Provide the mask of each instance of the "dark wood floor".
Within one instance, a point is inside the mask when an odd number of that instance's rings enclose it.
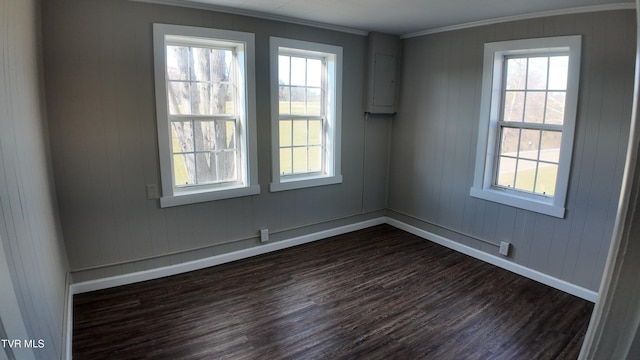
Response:
[[[591,303],[437,245],[386,225],[376,227],[265,255],[171,277],[74,296],[73,359],[321,359],[576,359],[593,307]]]

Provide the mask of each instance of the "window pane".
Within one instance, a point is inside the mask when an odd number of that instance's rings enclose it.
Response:
[[[168,80],[187,80],[188,78],[189,61],[188,58],[188,48],[183,46],[166,46],[167,76]]]
[[[518,122],[522,122],[523,118],[524,100],[524,92],[520,91],[506,91],[505,94],[504,107],[504,111],[503,115],[504,121]]]
[[[225,148],[228,149],[236,149],[236,124],[235,120],[228,120],[222,122],[224,125],[226,129],[226,144]]]
[[[280,120],[279,125],[279,137],[280,147],[289,146],[293,145],[292,144],[292,121],[290,120]]]
[[[191,107],[189,89],[189,84],[186,82],[178,82],[169,81],[167,84],[167,100],[169,104],[169,113],[173,115],[184,114],[191,114]]]
[[[547,95],[547,101],[546,110],[545,123],[549,124],[553,124],[562,125],[564,121],[564,117],[566,97],[566,92],[549,92]]]
[[[511,90],[524,90],[525,88],[526,72],[527,62],[526,58],[519,58],[515,59],[507,59],[507,72],[506,89]]]
[[[322,159],[321,147],[319,146],[313,146],[308,148],[309,154],[308,153],[309,158],[309,162],[308,166],[310,172],[320,172],[322,169],[322,164],[321,157]]]
[[[301,147],[299,148],[293,148],[293,173],[304,173],[308,172],[307,155],[307,147]]]
[[[527,92],[526,99],[525,122],[534,123],[543,123],[544,116],[545,110],[545,99],[546,95],[545,92]]]
[[[502,155],[517,156],[518,147],[520,136],[520,130],[515,128],[508,128],[504,127],[502,130],[500,149],[500,154]]]
[[[278,75],[279,85],[289,85],[291,84],[290,79],[290,57],[280,55],[278,58],[278,67],[279,65]]]
[[[289,114],[291,113],[290,108],[290,87],[280,86],[279,89],[279,113],[282,114]]]
[[[555,56],[550,58],[549,65],[549,90],[566,90],[567,86],[569,56]]]
[[[321,145],[322,143],[323,136],[322,125],[322,120],[310,120],[309,123],[309,139],[308,141],[309,145]]]
[[[540,130],[535,130],[523,129],[521,133],[520,150],[519,157],[528,159],[537,160],[538,158],[538,152],[540,141]]]
[[[232,81],[231,76],[231,67],[232,67],[231,63],[233,56],[232,51],[230,50],[213,49],[211,52],[210,70],[211,72],[210,80],[214,82],[228,82]]]
[[[305,86],[306,74],[306,59],[297,57],[291,57],[291,85]]]
[[[293,120],[293,146],[308,145],[307,132],[307,120]]]
[[[292,148],[281,148],[280,151],[280,173],[284,175],[291,174],[292,172]]]
[[[194,123],[195,141],[195,145],[196,151],[210,151],[216,149],[215,145],[216,133],[215,126],[213,121],[197,121]]]
[[[306,92],[304,87],[291,87],[291,114],[305,114],[306,110],[305,101],[306,96]]]
[[[523,160],[522,159],[518,161],[517,167],[517,171],[515,184],[515,188],[521,190],[533,192],[537,161],[533,161]]]
[[[192,114],[203,114],[207,115],[214,114],[214,107],[210,100],[213,97],[211,85],[207,83],[192,83],[191,86],[191,100]]]
[[[192,152],[194,149],[194,144],[193,127],[191,121],[186,121],[182,122],[171,122],[172,134],[172,152]]]
[[[558,131],[542,131],[541,147],[540,156],[540,160],[558,163],[559,161],[560,151],[561,145],[562,133]]]
[[[191,68],[190,80],[200,82],[207,81],[211,81],[211,49],[203,48],[191,47],[191,62],[190,70]]]
[[[558,165],[541,163],[540,162],[539,166],[536,184],[536,188],[535,192],[544,195],[551,196],[555,195],[555,189],[558,169]]]
[[[498,162],[498,176],[497,185],[508,187],[514,187],[514,179],[516,164],[516,159],[507,157],[500,156]]]
[[[321,115],[321,93],[319,88],[307,88],[307,115]]]
[[[337,70],[339,64],[334,62],[336,54],[325,53],[326,47],[300,49],[283,45],[288,41],[281,40],[278,50],[279,76],[278,82],[279,90],[278,99],[280,103],[271,105],[278,106],[280,116],[272,121],[278,121],[280,141],[277,149],[280,162],[280,174],[288,178],[284,182],[298,181],[305,182],[314,177],[321,177],[328,159],[334,156],[327,147],[327,141],[339,127],[329,121],[337,121],[337,117],[329,117],[328,111],[335,111],[327,106],[326,89],[328,81],[335,80],[336,74],[329,76],[328,70]],[[336,152],[339,148],[338,144],[330,144],[336,146]],[[294,186],[299,186],[293,183],[285,187]],[[275,175],[273,180],[278,182]]]
[[[235,148],[235,126],[234,121],[217,120],[213,123],[215,124],[213,136],[215,137],[215,150],[231,149]]]
[[[196,183],[195,177],[194,154],[181,154],[173,156],[174,178],[174,185],[178,186],[191,185]]]
[[[215,160],[211,153],[196,153],[197,180],[199,184],[205,183],[212,182],[216,181]]]
[[[307,59],[307,86],[314,87],[321,87],[322,71],[322,64],[321,60],[317,59]]]
[[[192,108],[193,114],[211,115],[218,114],[229,114],[233,113],[233,102],[230,84],[222,83],[195,83],[190,86],[192,91],[191,98]]]
[[[234,181],[237,179],[236,170],[236,163],[237,157],[235,151],[224,151],[216,154],[217,165],[216,165],[217,181],[221,181],[225,182]]]
[[[220,98],[214,97],[213,102],[216,107],[216,113],[223,114],[233,114],[236,112],[233,91],[233,86],[228,83],[221,83],[215,84],[215,82],[213,86],[214,90],[214,96],[220,96]],[[224,96],[224,99],[221,97]]]
[[[539,58],[529,58],[528,71],[527,85],[527,89],[532,90],[542,90],[546,89],[547,85],[547,75],[548,57],[541,57]]]

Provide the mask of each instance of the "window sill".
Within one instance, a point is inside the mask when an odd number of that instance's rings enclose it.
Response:
[[[470,191],[470,196],[477,198],[494,202],[518,208],[559,218],[565,218],[565,210],[564,206],[559,206],[554,204],[552,198],[547,201],[521,195],[505,190],[487,189],[472,187]]]
[[[273,192],[283,191],[296,189],[305,188],[328,185],[342,183],[342,175],[337,175],[335,176],[314,177],[310,178],[297,178],[289,180],[285,180],[280,182],[274,182],[270,184],[270,191]]]
[[[260,194],[260,185],[255,185],[253,186],[237,186],[224,188],[213,190],[209,189],[201,190],[182,191],[170,196],[164,196],[160,198],[160,207],[163,208],[198,203],[247,196]]]

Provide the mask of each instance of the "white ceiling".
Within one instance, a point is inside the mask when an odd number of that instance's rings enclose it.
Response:
[[[636,3],[632,0],[393,0],[232,0],[137,0],[145,1],[180,4],[186,6],[204,7],[227,12],[299,22],[308,22],[315,25],[341,28],[363,32],[374,31],[398,35],[408,35],[460,26],[467,24],[499,19],[520,18],[547,12],[551,14],[562,13],[570,9],[574,11],[585,11],[601,9],[633,8]]]

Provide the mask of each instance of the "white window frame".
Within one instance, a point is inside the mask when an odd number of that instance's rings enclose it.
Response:
[[[272,181],[269,188],[272,192],[342,183],[341,166],[341,121],[342,99],[342,47],[270,36],[271,115],[272,153]],[[323,95],[323,111],[325,127],[324,140],[323,169],[319,172],[284,176],[280,174],[280,143],[279,122],[280,122],[278,73],[279,69],[279,56],[281,52],[291,55],[305,57],[322,58],[325,63],[326,88]]]
[[[260,190],[257,173],[257,148],[255,90],[255,34],[235,31],[165,24],[153,24],[154,40],[154,54],[156,109],[162,192],[160,207],[167,207],[259,194]],[[203,184],[188,186],[175,186],[170,124],[167,96],[166,53],[167,42],[182,41],[211,46],[233,47],[236,54],[234,67],[239,79],[236,89],[237,111],[238,120],[236,127],[239,154],[237,168],[239,180],[233,183],[211,184]]]
[[[564,219],[566,210],[565,206],[570,172],[577,108],[579,84],[581,46],[581,35],[506,41],[485,44],[482,92],[474,181],[469,194],[474,197]],[[559,51],[568,52],[569,59],[564,121],[562,127],[561,147],[557,174],[555,194],[551,197],[495,186],[499,136],[499,125],[503,91],[503,66],[505,57],[516,55],[541,54],[550,54]]]

